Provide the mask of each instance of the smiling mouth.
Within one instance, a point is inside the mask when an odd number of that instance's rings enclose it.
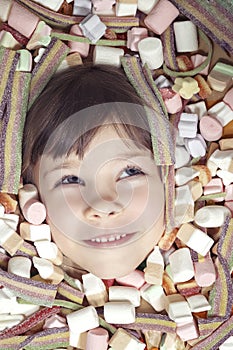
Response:
[[[129,241],[131,238],[135,233],[125,234],[126,233],[123,234],[107,235],[94,238],[87,240],[84,241],[87,245],[95,247],[104,248],[115,247],[123,244]]]

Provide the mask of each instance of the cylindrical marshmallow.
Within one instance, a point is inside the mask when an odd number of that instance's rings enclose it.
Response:
[[[190,307],[192,313],[193,312],[201,312],[206,311],[211,309],[211,306],[204,295],[200,294],[195,294],[197,295],[191,295],[193,296],[186,297],[186,299]]]
[[[117,330],[111,338],[109,342],[109,345],[112,347],[108,350],[112,349],[119,350],[144,350],[146,346],[144,342],[143,343],[134,336],[125,330],[121,328],[118,328]]]
[[[30,278],[31,265],[32,265],[31,261],[29,258],[21,256],[16,256],[9,259],[8,266],[8,272],[20,276],[28,278]]]
[[[214,141],[218,140],[222,137],[223,131],[223,127],[219,121],[217,119],[210,116],[203,116],[200,121],[199,125],[201,134],[204,138],[205,140],[210,141]]]
[[[159,312],[165,309],[165,296],[163,287],[159,285],[153,285],[145,284],[140,290],[142,298],[148,302],[155,310],[155,311]]]
[[[143,65],[146,64],[148,65],[148,68],[152,70],[160,68],[162,65],[164,60],[163,53],[163,49],[161,40],[158,38],[153,37],[149,37],[141,40],[138,44],[138,48],[140,57]]]
[[[121,65],[121,57],[125,56],[124,55],[124,51],[123,49],[105,46],[95,46],[93,53],[93,62],[95,65],[99,64],[103,64],[112,65],[118,67],[122,66]]]
[[[48,280],[55,284],[59,284],[63,279],[64,277],[64,273],[62,269],[55,265],[50,261],[46,259],[36,257],[35,255],[33,258],[33,263],[36,269],[38,270],[39,274],[43,279]]]
[[[141,288],[144,283],[145,283],[144,274],[142,271],[138,270],[134,270],[129,274],[125,276],[116,278],[116,281],[118,284],[128,286],[134,287],[138,289]]]
[[[197,133],[198,114],[187,113],[183,113],[180,115],[180,119],[178,125],[179,135],[180,137],[195,138]]]
[[[39,257],[50,260],[51,261],[56,265],[61,265],[63,261],[63,255],[54,242],[51,242],[47,240],[39,240],[34,243],[34,244],[37,250]]]
[[[219,178],[212,178],[210,182],[208,182],[208,184],[204,186],[204,195],[215,194],[217,194],[223,192],[223,183],[221,179]],[[224,200],[225,199],[224,196],[222,197],[213,198],[213,201],[218,202],[220,202]]]
[[[193,158],[203,157],[206,153],[207,146],[205,141],[202,136],[203,135],[197,134],[195,138],[185,138],[185,146],[186,148]]]
[[[115,9],[116,11],[116,16],[134,16],[136,15],[137,7],[137,0],[128,0],[130,1],[124,0],[118,0],[116,3]]]
[[[180,186],[187,184],[190,181],[199,175],[200,172],[195,169],[191,167],[183,167],[176,170],[175,179],[177,185]]]
[[[179,22],[175,22],[174,25],[174,30],[176,46],[178,52],[190,52],[198,50],[198,42],[197,29],[195,25],[190,21],[183,21]]]
[[[108,338],[109,338],[107,330],[103,328],[99,327],[88,331],[87,336],[86,345],[85,349],[88,350],[92,350],[96,349],[101,350],[107,350],[108,348]]]
[[[104,304],[107,300],[107,294],[106,287],[103,281],[98,277],[90,273],[87,273],[82,276],[84,292],[89,303],[90,304],[97,307],[98,306],[103,306]]]
[[[148,37],[148,30],[145,28],[141,28],[133,27],[133,28],[127,31],[127,48],[128,48],[133,51],[138,51],[138,45],[139,41],[147,37]]]
[[[149,13],[153,8],[159,1],[160,0],[146,0],[148,1],[142,0],[138,0],[138,10],[146,14],[150,14]]]
[[[89,43],[85,43],[73,41],[68,41],[68,45],[70,48],[70,53],[77,52],[83,57],[87,57],[89,52],[90,45]],[[71,27],[70,32],[71,35],[83,36],[83,34],[80,28],[77,24],[76,24]]]
[[[109,289],[109,301],[128,301],[132,303],[135,307],[138,307],[140,304],[140,294],[139,290],[133,287],[119,286],[111,286]]]
[[[225,126],[233,120],[233,111],[229,105],[222,101],[221,101],[212,106],[208,111],[208,114],[214,117],[220,122],[223,127]]]
[[[81,333],[85,332],[91,329],[99,327],[99,318],[95,308],[92,306],[88,306],[80,310],[78,310],[67,315],[67,320],[69,328],[72,332],[76,332]]]
[[[192,314],[189,306],[187,302],[183,296],[179,294],[174,294],[166,296],[166,300],[167,304],[166,309],[167,312],[169,317],[177,323],[185,322],[189,322],[192,321]]]
[[[170,269],[171,267],[172,278],[175,283],[184,282],[190,280],[194,275],[194,269],[189,248],[181,248],[169,255]]]
[[[189,162],[191,157],[190,156],[190,155],[184,146],[176,146],[175,151],[175,169],[177,169],[182,167],[188,165]]]
[[[135,307],[130,302],[126,302],[122,301],[123,302],[109,302],[105,303],[104,308],[104,317],[106,321],[106,322],[114,324],[129,324],[135,322]]]
[[[170,1],[166,0],[160,0],[154,7],[147,16],[144,21],[147,27],[155,33],[160,35],[161,34],[166,30],[173,21],[179,14],[179,11]]]
[[[18,324],[23,321],[24,317],[23,315],[13,315],[3,314],[5,315],[1,315],[0,324],[0,331],[2,331],[7,328],[10,328]]]
[[[21,237],[26,240],[28,240],[34,242],[42,240],[45,240],[50,241],[51,239],[51,233],[49,225],[46,224],[36,225],[29,224],[28,222],[22,222],[19,229]]]
[[[231,213],[229,209],[224,206],[216,205],[211,205],[199,208],[195,214],[194,220],[196,224],[202,227],[210,228],[213,227],[219,227],[223,225],[227,216],[231,216]]]

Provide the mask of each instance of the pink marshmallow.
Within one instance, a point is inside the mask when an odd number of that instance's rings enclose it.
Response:
[[[144,21],[145,25],[156,34],[162,34],[179,14],[179,11],[170,1],[166,0],[160,0],[146,17]]]
[[[219,121],[215,118],[210,116],[203,116],[200,121],[200,123],[199,125],[201,134],[204,138],[205,140],[210,141],[214,141],[218,140],[222,137],[223,131],[223,127]]]
[[[233,86],[225,95],[223,99],[223,103],[224,102],[229,105],[232,110],[233,110]]]
[[[77,52],[83,57],[87,57],[89,52],[90,44],[86,43],[77,42],[73,41],[69,41],[68,44],[68,45],[70,48],[70,53]],[[83,34],[82,31],[79,26],[75,24],[75,25],[72,26],[70,30],[70,34],[73,35],[82,36],[83,38]]]
[[[233,201],[233,184],[231,184],[227,186],[226,185],[225,190],[226,194],[225,199],[225,201]]]
[[[184,341],[189,341],[187,340],[195,339],[199,337],[198,329],[194,321],[194,320],[191,322],[181,323],[177,324],[176,332],[179,337]]]
[[[221,178],[213,178],[208,184],[204,186],[204,195],[206,195],[218,193],[223,192],[223,184]],[[222,197],[213,199],[215,202],[220,202],[224,200],[224,197]]]
[[[118,283],[121,285],[130,286],[134,287],[138,289],[140,289],[145,282],[144,274],[143,272],[139,270],[136,270],[125,276],[117,278],[116,281]]]
[[[92,3],[95,10],[98,11],[111,10],[113,5],[114,5],[116,1],[114,0],[92,0]]]
[[[198,285],[202,287],[208,287],[212,285],[215,282],[216,278],[216,273],[214,265],[212,259],[208,256],[202,260],[195,262],[194,263],[194,274],[195,280]]]
[[[167,112],[173,114],[178,112],[181,111],[183,104],[182,105],[182,100],[179,94],[172,91],[172,89],[167,88],[163,88],[159,90],[161,91],[160,92],[164,101],[165,105],[167,109]]]
[[[227,203],[226,201],[224,205],[225,205],[230,211],[233,218],[233,201],[227,201]]]
[[[30,223],[34,225],[37,225],[42,224],[46,217],[46,209],[43,203],[42,203],[35,199],[31,199],[26,203],[22,209],[22,212],[26,220]]]
[[[107,330],[103,328],[99,327],[97,328],[95,328],[88,331],[87,336],[86,346],[85,349],[88,350],[98,349],[99,350],[107,350],[108,348],[108,338],[109,338]]]
[[[207,56],[205,56],[198,54],[196,54],[191,56],[191,60],[193,64],[194,68],[195,68],[202,64],[207,58]],[[205,69],[204,69],[200,72],[198,73],[204,75],[208,75],[209,68],[209,64],[208,64]]]
[[[39,21],[39,17],[34,14],[33,13],[17,3],[18,2],[13,2],[13,4],[9,15],[8,22],[9,26],[10,26],[25,36],[25,37],[30,38],[35,29],[36,28]]]
[[[130,30],[127,31],[127,48],[128,48],[133,51],[138,51],[138,42],[143,39],[147,37],[148,37],[148,30],[145,28],[139,28],[135,27]]]

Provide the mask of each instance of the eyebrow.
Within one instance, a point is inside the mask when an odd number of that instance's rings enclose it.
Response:
[[[68,162],[63,162],[54,167],[55,168],[50,169],[44,173],[46,174],[43,175],[44,179],[46,177],[53,172],[57,171],[58,170],[64,169],[68,169],[72,167],[77,167],[77,163],[76,163],[73,161],[66,161]]]

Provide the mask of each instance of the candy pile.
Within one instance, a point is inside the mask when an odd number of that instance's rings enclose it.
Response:
[[[233,252],[233,116],[232,59],[213,61],[212,56],[216,52],[211,39],[229,51],[233,52],[232,11],[224,11],[224,5],[212,4],[207,14],[201,1],[135,0],[58,0],[54,1],[42,0],[2,0],[0,6],[0,116],[2,121],[0,125],[1,144],[0,155],[0,280],[0,349],[40,349],[135,350],[148,349],[223,350],[233,348],[232,284]],[[46,208],[39,202],[36,187],[27,184],[19,190],[21,159],[21,143],[25,114],[55,72],[86,60],[123,67],[127,76],[137,91],[151,106],[165,115],[177,130],[175,154],[175,229],[166,233],[148,257],[143,267],[122,278],[103,281],[90,273],[82,272],[79,279],[71,277],[66,271],[63,255],[51,240],[50,228],[45,222]]]

